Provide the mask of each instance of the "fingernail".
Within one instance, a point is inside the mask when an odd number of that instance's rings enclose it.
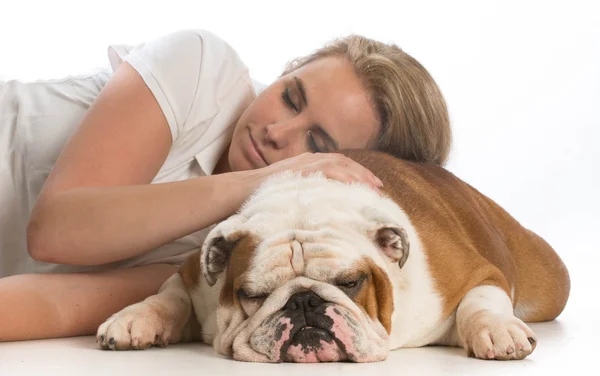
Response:
[[[375,176],[375,180],[377,183],[379,187],[382,187],[383,186],[383,182],[378,178]]]

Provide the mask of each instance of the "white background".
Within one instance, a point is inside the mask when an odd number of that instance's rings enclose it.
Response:
[[[448,101],[454,133],[454,146],[448,168],[500,204],[525,225],[541,235],[553,245],[572,271],[574,300],[580,297],[586,300],[586,309],[599,309],[597,295],[577,295],[578,287],[600,286],[592,265],[600,263],[598,235],[600,231],[600,89],[600,2],[596,1],[330,1],[294,0],[234,2],[221,0],[152,2],[146,1],[0,1],[0,77],[28,80],[59,77],[85,72],[107,64],[106,46],[116,43],[134,44],[181,28],[202,28],[211,30],[229,42],[247,63],[255,79],[268,84],[276,77],[290,58],[308,53],[331,38],[353,32],[397,44],[420,61],[436,79]]]
[[[172,1],[161,2],[114,0],[92,1],[2,1],[0,7],[0,76],[29,80],[60,77],[84,72],[107,65],[106,46],[115,43],[135,44],[181,28],[205,28],[221,36],[235,48],[250,68],[254,78],[267,84],[275,79],[289,59],[308,53],[329,39],[352,32],[396,43],[423,64],[438,82],[447,100],[454,131],[454,145],[448,168],[499,203],[525,225],[540,233],[567,258],[577,254],[600,262],[600,248],[594,236],[600,227],[600,200],[597,196],[600,182],[600,1],[324,1],[303,0],[257,1]]]

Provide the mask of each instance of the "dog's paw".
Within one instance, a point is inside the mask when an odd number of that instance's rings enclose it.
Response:
[[[125,308],[119,312],[113,315],[102,324],[99,328],[96,335],[96,341],[102,349],[122,350],[137,349],[145,349],[155,345],[164,347],[167,346],[171,338],[172,325],[166,320],[165,315],[161,315],[161,312],[152,305],[146,302],[141,302]]]
[[[513,315],[499,314],[485,310],[481,310],[470,317],[467,324],[463,329],[462,335],[465,347],[469,356],[487,360],[518,360],[526,357],[533,352],[537,343],[533,331],[522,321]]]

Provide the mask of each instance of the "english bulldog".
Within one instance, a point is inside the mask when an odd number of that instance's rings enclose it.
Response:
[[[384,182],[381,193],[358,183],[347,184],[316,174],[308,176],[287,172],[271,177],[235,214],[212,228],[203,245],[160,289],[158,293],[111,316],[97,331],[97,341],[102,349],[141,349],[187,341],[202,341],[213,346],[219,354],[241,361],[262,362],[326,362],[337,361],[370,362],[385,360],[391,349],[431,345],[462,346],[468,355],[482,359],[524,359],[536,348],[536,336],[525,323],[553,320],[564,310],[570,291],[569,273],[559,256],[540,236],[525,228],[496,203],[442,167],[399,160],[381,152],[348,150],[342,158],[352,158],[369,169]]]

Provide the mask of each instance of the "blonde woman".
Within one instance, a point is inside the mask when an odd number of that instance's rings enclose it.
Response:
[[[336,154],[337,149],[366,148],[381,150],[405,159],[444,164],[450,150],[450,129],[446,104],[434,80],[418,62],[397,47],[355,35],[334,41],[306,57],[293,61],[276,81],[257,94],[247,68],[227,42],[205,30],[178,31],[134,47],[113,46],[108,50],[113,72],[28,83],[15,81],[0,83],[0,278],[0,340],[8,341],[93,334],[107,316],[154,293],[201,244],[211,226],[234,213],[267,176],[286,169],[306,172],[321,171],[331,179],[367,182],[376,190],[381,183],[372,173],[351,160]]]

